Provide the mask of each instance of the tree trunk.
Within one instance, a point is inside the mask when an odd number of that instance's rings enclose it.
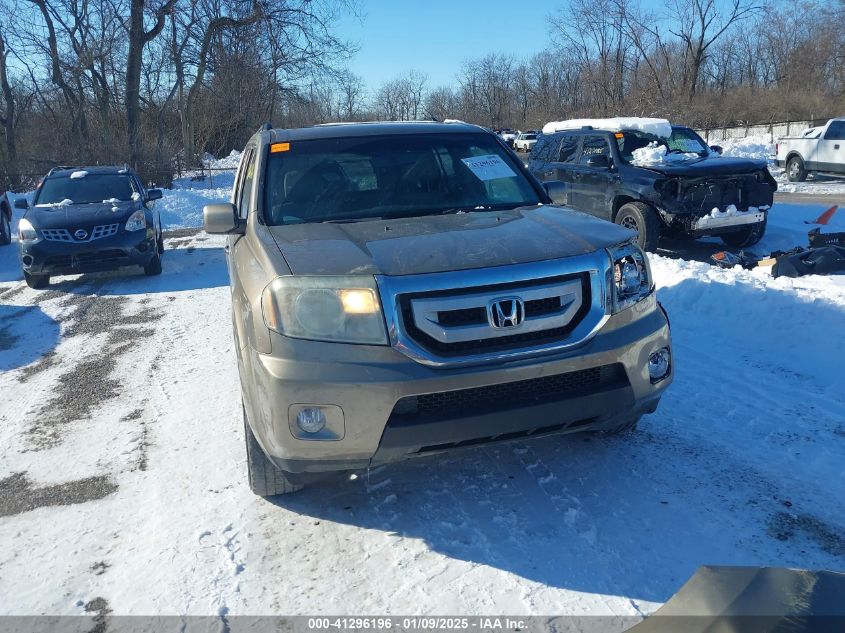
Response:
[[[4,129],[9,182],[11,189],[17,190],[21,183],[17,160],[17,153],[15,131],[15,98],[8,80],[5,43],[0,33],[0,86],[2,90],[5,106],[5,115],[2,119]]]

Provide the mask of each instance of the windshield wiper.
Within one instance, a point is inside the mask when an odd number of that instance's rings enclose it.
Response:
[[[309,222],[335,223],[339,224],[346,223],[355,223],[359,222],[368,221],[380,220],[385,219],[381,216],[366,216],[368,217],[346,218],[324,219],[325,220],[316,219],[306,221]]]

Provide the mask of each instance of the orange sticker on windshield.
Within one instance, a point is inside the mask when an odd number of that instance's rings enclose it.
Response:
[[[615,138],[620,139],[624,138],[624,134],[619,132],[615,133]]]
[[[290,142],[284,142],[282,143],[276,143],[271,145],[271,153],[286,152],[290,150]]]

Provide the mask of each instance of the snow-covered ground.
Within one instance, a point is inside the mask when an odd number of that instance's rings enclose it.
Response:
[[[80,614],[110,610],[115,614],[608,614],[637,617],[654,611],[702,564],[772,565],[845,571],[845,324],[845,277],[774,279],[760,272],[720,269],[671,254],[651,257],[659,298],[671,316],[677,377],[655,414],[645,418],[637,434],[613,438],[573,436],[497,445],[407,462],[321,484],[290,497],[262,501],[247,487],[237,369],[232,344],[229,292],[222,238],[184,232],[168,238],[162,277],[127,272],[57,278],[47,291],[34,291],[22,284],[14,246],[0,250],[0,614]],[[806,243],[806,224],[826,206],[776,203],[760,252]],[[197,226],[204,201],[229,197],[216,173],[206,189],[176,189],[165,197],[169,226]],[[845,213],[826,230],[845,231]]]

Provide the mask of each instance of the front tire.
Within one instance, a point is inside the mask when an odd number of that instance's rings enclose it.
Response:
[[[788,160],[786,167],[787,177],[790,182],[804,182],[808,175],[803,161],[799,156],[794,156]]]
[[[11,241],[11,227],[9,219],[4,212],[0,208],[0,245],[8,245]]]
[[[50,279],[49,275],[33,275],[24,271],[24,278],[26,283],[30,288],[37,289],[41,289],[45,288],[49,285]]]
[[[286,472],[279,469],[269,460],[255,438],[247,419],[244,407],[243,414],[244,428],[246,444],[247,463],[249,484],[252,492],[259,496],[265,497],[292,493],[301,490],[304,486],[291,481]]]
[[[161,255],[158,251],[158,249],[156,246],[156,252],[154,258],[144,267],[144,271],[145,275],[150,276],[154,276],[162,274],[162,259]]]
[[[765,233],[767,222],[767,218],[764,221],[745,226],[736,231],[721,235],[721,240],[728,246],[734,248],[746,248],[755,245],[761,240]]]
[[[636,431],[641,416],[637,416],[625,421],[614,427],[600,431],[601,435],[608,436],[622,435]]]
[[[659,240],[661,223],[656,210],[649,205],[641,202],[631,202],[622,206],[618,211],[614,219],[615,223],[637,232],[637,243],[645,251],[656,251]]]

